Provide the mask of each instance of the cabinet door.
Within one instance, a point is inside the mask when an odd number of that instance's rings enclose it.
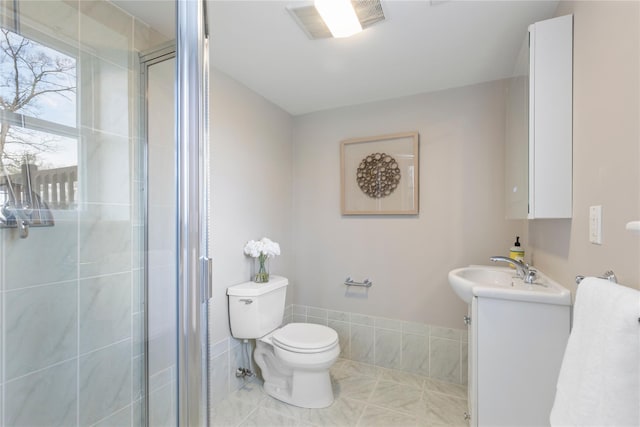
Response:
[[[558,376],[569,333],[570,315],[570,306],[476,297],[473,302],[472,313],[474,371],[469,374],[476,382],[470,384],[474,388],[473,425],[486,426],[549,426],[549,415],[553,404]]]
[[[506,90],[506,105],[505,136],[506,140],[505,149],[505,183],[506,219],[527,219],[529,214],[529,171],[528,167],[529,149],[529,47],[528,34],[523,47],[524,68],[519,67],[518,74],[508,80]]]
[[[532,24],[529,29],[530,35],[529,152],[529,218],[570,218],[572,214],[572,53],[573,15],[568,15]]]

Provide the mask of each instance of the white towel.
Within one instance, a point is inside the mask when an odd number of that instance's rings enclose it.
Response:
[[[587,277],[579,285],[574,306],[573,325],[561,367],[554,404],[550,417],[551,426],[640,426],[640,292],[602,279]]]

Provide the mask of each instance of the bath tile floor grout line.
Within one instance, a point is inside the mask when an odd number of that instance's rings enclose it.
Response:
[[[264,391],[260,381],[252,381],[215,406],[212,412],[212,426],[233,426],[238,427],[256,425],[273,427],[285,425],[301,425],[317,427],[327,425],[333,425],[341,427],[370,427],[374,425],[384,426],[449,424],[463,426],[468,425],[464,418],[467,400],[461,385],[446,382],[417,375],[409,375],[405,372],[391,369],[383,369],[367,364],[340,358],[331,371],[336,401],[332,407],[317,410],[298,408],[284,404],[269,396]],[[402,392],[396,404],[374,398],[376,391],[395,383],[395,389]],[[429,397],[442,401],[442,407],[436,408],[431,406],[434,402]],[[417,392],[417,398],[410,395],[411,391]],[[238,407],[234,407],[233,402],[242,404]],[[397,385],[406,386],[399,389]]]

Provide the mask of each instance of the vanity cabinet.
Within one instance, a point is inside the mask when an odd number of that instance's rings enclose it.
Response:
[[[470,316],[466,319],[469,324],[469,407],[471,415],[471,426],[540,426],[549,425],[549,416],[553,404],[558,376],[570,330],[570,296],[561,302],[524,301],[516,296],[512,299],[496,298],[489,289],[486,296],[474,296],[470,308]]]
[[[568,15],[534,23],[530,27],[514,75],[507,88],[505,171],[506,213],[507,218],[572,218],[572,95],[573,15]]]

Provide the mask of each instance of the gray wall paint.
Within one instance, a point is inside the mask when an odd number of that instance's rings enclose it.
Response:
[[[220,72],[214,71],[212,82],[212,126],[213,214],[214,298],[211,311],[212,341],[216,342],[229,335],[226,287],[250,279],[250,260],[241,253],[246,240],[267,236],[281,243],[282,255],[272,264],[272,272],[290,277],[289,302],[454,328],[463,328],[462,319],[467,307],[452,292],[446,279],[449,269],[473,263],[487,263],[490,255],[506,253],[515,235],[524,229],[524,222],[504,220],[503,171],[504,83],[496,82],[329,111],[293,118]],[[420,132],[420,215],[404,217],[341,217],[339,208],[340,180],[340,141],[351,137],[368,136],[414,130]],[[356,278],[372,277],[375,284],[366,297],[345,295],[343,280],[349,274]]]
[[[454,328],[463,328],[462,319],[467,307],[450,289],[447,279],[448,270],[473,263],[488,264],[488,256],[507,253],[514,237],[524,226],[522,221],[504,220],[504,82],[499,81],[483,84],[311,114],[296,118],[294,129],[294,224],[296,303]],[[342,217],[340,211],[340,141],[348,138],[380,135],[417,130],[420,134],[420,212],[418,216],[372,217]],[[356,281],[369,277],[375,283],[368,293],[346,294],[343,281],[350,274]]]
[[[271,273],[291,278],[291,265],[294,253],[291,236],[292,164],[291,116],[224,74],[214,69],[211,76],[211,202],[212,206],[211,245],[214,265],[213,274],[213,297],[210,311],[211,339],[214,343],[229,335],[226,287],[250,280],[251,264],[252,259],[245,256],[242,249],[249,239],[259,239],[266,236],[280,244],[282,255],[271,260]]]

